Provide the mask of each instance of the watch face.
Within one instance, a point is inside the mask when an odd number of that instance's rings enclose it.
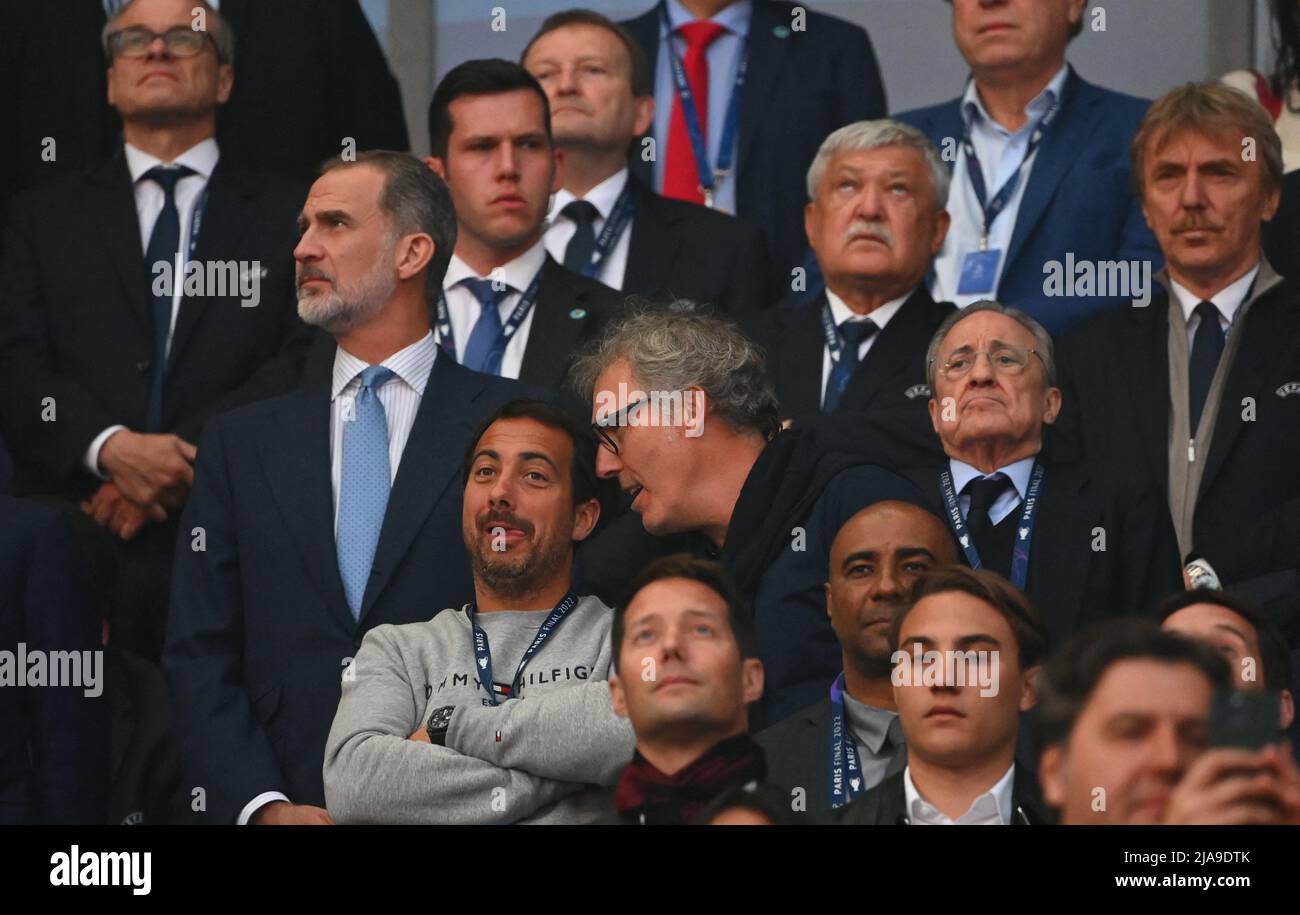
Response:
[[[428,725],[430,730],[444,730],[448,727],[454,707],[450,706],[446,706],[437,709],[431,714]]]

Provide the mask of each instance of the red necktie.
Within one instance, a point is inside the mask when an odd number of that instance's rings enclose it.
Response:
[[[704,199],[700,189],[701,184],[679,93],[675,93],[670,124],[663,190],[665,196],[702,204]],[[683,60],[683,67],[692,96],[707,150],[708,146],[708,106],[709,72],[706,50],[726,28],[709,20],[696,20],[682,25],[676,30],[686,41],[687,47]]]

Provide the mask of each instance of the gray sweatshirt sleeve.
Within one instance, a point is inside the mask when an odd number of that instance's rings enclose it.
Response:
[[[402,655],[389,633],[382,628],[368,632],[343,684],[342,697],[327,743],[323,772],[327,809],[337,823],[491,824],[515,822],[581,789],[581,785],[540,778],[527,772],[497,766],[447,748],[409,740],[421,720]]]

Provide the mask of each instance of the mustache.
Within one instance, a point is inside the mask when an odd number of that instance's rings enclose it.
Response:
[[[516,528],[531,537],[534,531],[531,523],[507,511],[497,511],[489,510],[479,515],[477,520],[480,531],[497,526]]]
[[[886,224],[879,222],[871,222],[863,220],[855,220],[850,226],[844,239],[848,243],[860,238],[869,238],[881,241],[889,247],[894,247],[894,235]]]
[[[331,283],[335,283],[335,277],[326,273],[318,268],[308,265],[300,268],[297,275],[296,282],[299,289],[306,282],[310,280],[323,280]]]
[[[1222,230],[1222,225],[1206,218],[1202,213],[1191,213],[1174,223],[1171,230],[1174,234],[1180,234],[1188,231],[1199,230],[1208,230],[1215,231]]]

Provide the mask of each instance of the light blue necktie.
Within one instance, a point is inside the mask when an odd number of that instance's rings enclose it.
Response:
[[[507,341],[501,320],[499,306],[502,299],[514,290],[502,283],[499,289],[493,289],[493,280],[471,278],[462,281],[462,285],[472,293],[481,306],[481,313],[471,332],[463,354],[462,364],[472,370],[486,374],[499,375]]]
[[[356,396],[352,416],[344,422],[342,467],[336,540],[338,562],[347,600],[355,619],[359,620],[360,610],[385,515],[391,484],[388,429],[384,408],[377,395],[377,389],[395,375],[391,370],[382,366],[370,366],[361,373],[361,386]]]

